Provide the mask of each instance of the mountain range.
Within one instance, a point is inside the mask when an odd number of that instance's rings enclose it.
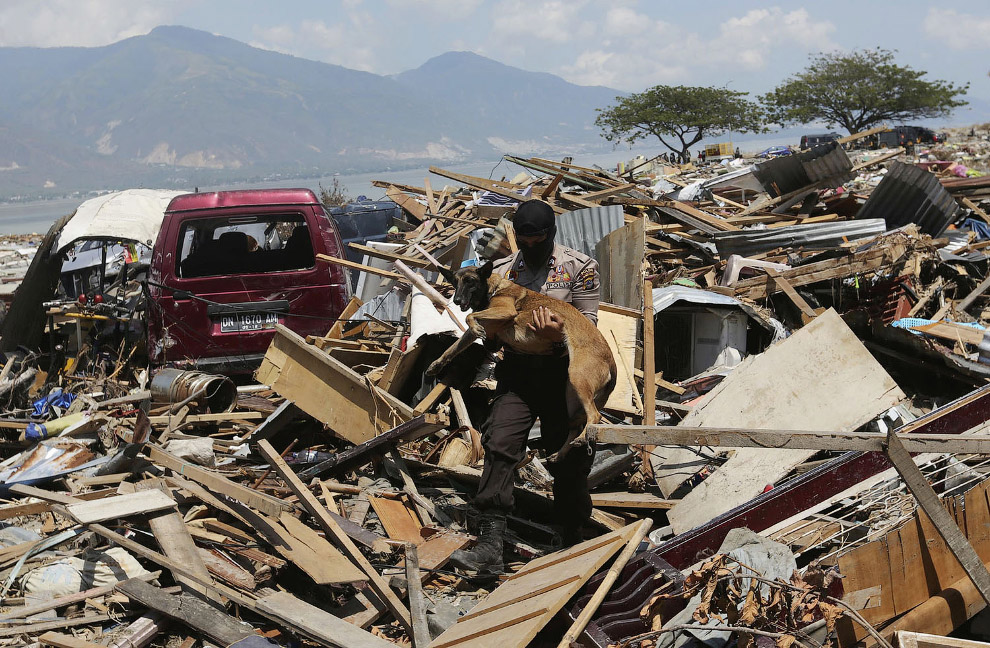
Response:
[[[595,109],[609,105],[620,92],[609,88],[577,86],[553,75],[520,70],[469,52],[449,52],[395,76],[383,76],[255,48],[235,40],[184,27],[168,26],[103,47],[87,48],[0,48],[0,84],[6,99],[0,103],[0,197],[54,195],[71,191],[145,185],[183,188],[192,183],[231,182],[273,175],[296,177],[437,163],[445,164],[494,159],[507,152],[521,155],[603,149],[605,145],[594,125]]]

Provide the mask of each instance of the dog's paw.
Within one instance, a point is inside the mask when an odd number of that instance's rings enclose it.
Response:
[[[446,363],[442,363],[439,359],[430,364],[426,371],[426,376],[432,377],[438,375],[443,369]]]

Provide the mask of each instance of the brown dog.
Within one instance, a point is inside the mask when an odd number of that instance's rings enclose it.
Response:
[[[547,355],[552,352],[552,343],[538,336],[529,326],[533,321],[533,311],[545,306],[563,319],[563,338],[569,352],[568,389],[580,402],[581,408],[571,418],[567,442],[548,460],[555,461],[563,457],[570,448],[587,445],[586,426],[601,421],[600,409],[616,385],[617,371],[613,356],[606,341],[594,324],[570,304],[528,289],[492,273],[492,262],[482,266],[464,268],[455,273],[443,268],[440,273],[455,287],[454,303],[464,310],[473,310],[466,318],[469,329],[429,367],[426,373],[431,376],[438,374],[455,356],[467,348],[476,339],[497,339],[517,353]]]

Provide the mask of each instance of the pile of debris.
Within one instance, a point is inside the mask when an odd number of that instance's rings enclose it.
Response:
[[[435,189],[378,182],[403,213],[385,239],[348,245],[362,259],[323,258],[352,272],[355,296],[324,335],[302,336],[280,324],[252,380],[164,368],[151,375],[124,348],[99,364],[50,371],[32,351],[7,354],[0,377],[3,403],[0,528],[0,645],[101,646],[291,645],[360,646],[669,646],[767,643],[786,646],[881,645],[935,640],[914,633],[948,634],[982,609],[990,593],[990,438],[982,430],[990,415],[990,256],[990,177],[960,172],[936,151],[846,153],[854,138],[762,162],[728,159],[694,167],[648,162],[623,174],[539,158],[507,158],[527,171],[511,179],[491,180],[430,168],[458,185]],[[466,327],[438,267],[453,270],[515,252],[514,206],[535,197],[557,213],[557,242],[594,257],[602,270],[599,326],[616,360],[618,383],[592,433],[599,443],[590,478],[594,511],[581,543],[566,548],[549,518],[553,477],[535,450],[519,465],[507,541],[507,573],[495,582],[470,581],[446,567],[451,554],[475,541],[467,520],[484,461],[480,432],[494,390],[493,355],[477,343],[436,380],[424,371]]]

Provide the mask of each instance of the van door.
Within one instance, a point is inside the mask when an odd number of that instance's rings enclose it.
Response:
[[[149,352],[155,364],[176,363],[222,373],[248,372],[257,365],[268,347],[276,324],[280,322],[301,335],[324,335],[343,308],[346,294],[342,270],[315,259],[316,252],[326,252],[320,225],[311,207],[288,208],[244,207],[173,215],[163,253],[171,255],[172,262],[165,262],[160,283],[170,287],[154,299],[157,312],[148,315],[159,318],[157,339],[149,338]]]

